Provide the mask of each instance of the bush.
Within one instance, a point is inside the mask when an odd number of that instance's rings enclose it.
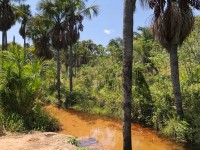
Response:
[[[154,108],[154,104],[153,104],[151,92],[148,84],[144,76],[143,70],[140,68],[134,68],[134,72],[133,74],[134,78],[133,83],[134,83],[133,90],[133,103],[132,101],[133,107],[132,105],[133,109],[132,109],[134,120],[137,121],[141,122],[144,124],[152,125],[152,119]]]
[[[184,120],[182,121],[176,118],[172,118],[168,120],[166,125],[162,131],[163,131],[164,135],[166,135],[166,136],[179,141],[191,141],[193,137],[192,136],[192,129],[189,124],[185,121]]]
[[[3,120],[6,131],[17,132],[21,132],[25,130],[24,123],[24,121],[22,117],[16,113],[12,112],[7,112],[4,116]]]
[[[3,52],[3,56],[1,56],[1,58],[3,57],[2,73],[0,76],[5,79],[3,88],[0,88],[1,92],[1,98],[0,102],[5,111],[11,112],[15,112],[20,115],[25,116],[27,115],[34,105],[35,100],[39,95],[42,82],[40,75],[42,68],[41,62],[38,59],[31,56],[31,59],[26,57],[24,57],[23,50],[18,47],[13,47],[12,52],[6,51]]]
[[[78,138],[74,137],[70,137],[68,143],[72,144],[73,145],[78,146],[80,144],[80,140]]]
[[[42,109],[41,104],[38,99],[43,96],[42,89],[42,77],[44,70],[41,60],[38,59],[31,54],[30,53],[26,56],[24,56],[24,50],[18,46],[14,46],[7,51],[2,51],[0,58],[2,63],[2,67],[0,70],[0,90],[1,96],[0,101],[0,105],[3,109],[2,113],[3,116],[0,115],[0,133],[3,126],[7,130],[20,132],[26,130],[28,130],[57,131],[60,129],[60,125],[58,121],[47,113],[46,111]]]
[[[40,107],[42,106],[38,105],[35,105],[37,106],[34,106],[28,117],[26,119],[26,124],[27,128],[28,128],[31,130],[50,131],[59,131],[61,129],[61,125],[58,120],[50,115],[47,111]]]
[[[90,110],[93,105],[94,107],[95,98],[91,96],[91,94],[89,92],[77,90],[78,91],[74,91],[70,93],[69,91],[66,91],[66,99],[65,104],[64,102],[65,107],[71,107],[77,104],[77,105],[81,106],[82,110],[84,111],[88,111]]]
[[[4,129],[3,118],[3,114],[1,108],[0,111],[0,136],[4,135]]]

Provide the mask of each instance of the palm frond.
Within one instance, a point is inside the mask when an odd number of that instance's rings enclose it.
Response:
[[[189,4],[194,8],[198,10],[200,10],[200,0],[189,0]]]
[[[83,13],[85,17],[87,17],[89,19],[93,18],[92,17],[92,13],[94,17],[95,16],[98,16],[99,12],[99,6],[95,5],[88,7],[80,12],[79,13],[79,14]]]

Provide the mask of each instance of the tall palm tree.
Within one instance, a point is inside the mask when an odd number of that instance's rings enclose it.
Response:
[[[2,50],[6,50],[7,48],[7,31],[15,24],[16,20],[16,8],[13,2],[19,2],[22,0],[1,0],[0,3],[0,31],[2,31]]]
[[[126,150],[130,150],[132,149],[131,138],[131,110],[132,90],[132,73],[133,45],[133,15],[135,8],[135,0],[124,0],[124,4],[123,23],[123,66],[122,77],[123,97],[123,109],[122,113],[123,125],[123,149]]]
[[[21,26],[19,32],[22,37],[24,41],[24,54],[26,57],[26,41],[27,27],[27,23],[31,16],[30,5],[21,4],[18,8],[21,13],[21,15],[20,15],[18,20],[21,24]]]
[[[70,78],[69,83],[70,87],[70,91],[71,93],[73,89],[73,85],[72,78],[73,74],[72,65],[73,67],[72,58],[73,54],[72,51],[72,47],[79,39],[80,35],[80,31],[83,31],[83,27],[82,22],[84,18],[85,17],[89,19],[93,18],[92,17],[92,12],[94,16],[97,16],[99,11],[97,10],[99,10],[97,5],[93,5],[88,7],[86,7],[86,4],[87,0],[69,0],[69,7],[70,9],[68,15],[66,19],[66,30],[65,30],[67,34],[66,35],[67,44],[68,44],[70,48],[69,61],[69,76]]]
[[[53,58],[53,54],[50,48],[50,31],[51,23],[49,21],[44,18],[44,16],[40,15],[37,14],[37,15],[29,19],[27,26],[27,37],[31,39],[32,40],[35,47],[35,51],[34,52],[37,56],[45,59],[49,59]]]
[[[58,101],[58,106],[61,107],[62,103],[61,99],[60,86],[61,83],[60,78],[61,63],[60,60],[60,50],[64,48],[66,44],[64,34],[64,27],[63,25],[68,14],[69,8],[68,1],[64,0],[43,0],[39,3],[38,7],[40,11],[41,9],[42,14],[44,15],[46,19],[50,21],[52,26],[51,27],[50,37],[53,48],[56,49],[57,53],[57,83]]]
[[[72,48],[73,44],[75,44],[78,40],[80,38],[80,34],[79,31],[83,31],[83,27],[82,22],[83,18],[82,15],[76,15],[73,13],[71,13],[67,21],[66,35],[67,43],[68,44],[70,48],[69,53],[69,78],[70,92],[72,92],[73,88],[72,79],[73,73],[72,66],[73,68],[72,56],[73,58]]]
[[[182,120],[184,117],[180,88],[179,70],[178,61],[178,54],[177,49],[183,42],[190,33],[192,29],[194,22],[194,17],[191,9],[190,6],[192,6],[197,9],[200,9],[200,4],[198,0],[168,0],[167,2],[164,0],[153,0],[149,2],[149,6],[153,9],[154,9],[154,20],[152,26],[153,32],[156,40],[164,47],[165,47],[170,54],[170,58],[171,76],[173,88],[174,99],[177,113],[177,114]]]

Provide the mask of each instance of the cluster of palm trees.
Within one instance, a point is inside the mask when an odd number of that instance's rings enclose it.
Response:
[[[47,59],[53,58],[53,49],[56,54],[57,58],[57,85],[59,106],[61,106],[60,85],[60,69],[61,65],[60,58],[60,51],[63,50],[67,51],[69,49],[70,53],[69,58],[69,65],[70,87],[70,91],[71,93],[73,88],[72,83],[72,55],[72,47],[78,40],[80,36],[80,32],[83,31],[83,22],[84,17],[91,19],[92,15],[97,16],[99,11],[98,6],[94,5],[87,7],[86,4],[87,0],[41,0],[38,5],[39,12],[34,16],[31,15],[30,9],[30,5],[21,4],[21,0],[0,0],[0,31],[2,31],[2,49],[5,50],[7,49],[7,32],[11,27],[18,20],[21,24],[19,31],[20,34],[24,40],[24,53],[26,56],[26,37],[28,37],[32,40],[36,50],[35,51],[38,56]],[[14,5],[17,1],[21,5]]]
[[[17,2],[17,0],[12,0],[14,1],[8,0],[1,0],[0,3],[0,30],[2,33],[2,50],[6,50],[7,48],[7,32],[15,23],[17,19],[17,13],[18,15],[17,10],[13,2]],[[20,2],[19,0],[18,2]]]

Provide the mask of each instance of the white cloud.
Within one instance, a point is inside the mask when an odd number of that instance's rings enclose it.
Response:
[[[105,28],[104,33],[109,35],[113,32],[110,30],[106,29]]]

